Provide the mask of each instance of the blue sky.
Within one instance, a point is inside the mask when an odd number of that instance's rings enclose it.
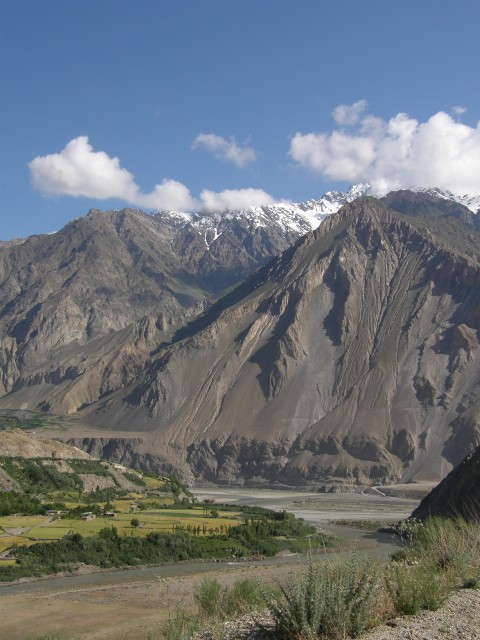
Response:
[[[480,193],[480,38],[480,2],[472,0],[190,0],[3,0],[0,10],[1,84],[0,139],[0,240],[57,230],[92,207],[103,209],[136,206],[146,209],[214,209],[285,200],[299,201],[320,197],[325,191],[369,180],[378,192],[409,185],[438,186],[458,192]]]

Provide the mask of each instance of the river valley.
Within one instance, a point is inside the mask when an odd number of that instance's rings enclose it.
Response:
[[[28,640],[44,633],[59,632],[70,640],[156,640],[161,638],[160,626],[180,604],[189,607],[192,603],[192,587],[200,582],[206,573],[226,584],[240,578],[253,576],[265,582],[281,580],[301,565],[303,558],[294,554],[287,554],[281,557],[247,562],[188,562],[127,570],[105,571],[65,577],[51,578],[0,586],[0,638],[7,640]],[[341,520],[392,523],[409,515],[420,501],[415,497],[404,497],[400,491],[393,497],[370,491],[364,494],[334,493],[322,494],[298,491],[215,487],[206,489],[195,489],[194,493],[200,500],[209,499],[219,503],[258,505],[278,510],[286,510],[314,525],[319,529],[342,538],[334,553],[351,553],[354,548],[357,553],[380,559],[386,557],[399,543],[389,534],[337,524]]]

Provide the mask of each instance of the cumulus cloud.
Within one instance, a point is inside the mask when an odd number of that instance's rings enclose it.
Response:
[[[95,151],[86,136],[80,136],[68,142],[64,149],[58,153],[36,157],[28,164],[34,188],[44,193],[54,195],[65,195],[102,200],[113,198],[122,200],[132,205],[154,209],[180,209],[186,210],[195,208],[198,204],[192,197],[186,186],[174,180],[165,179],[162,183],[155,186],[152,192],[144,194],[135,182],[133,174],[121,167],[118,157],[111,157],[103,151]]]
[[[238,145],[233,137],[228,140],[216,134],[205,134],[201,133],[195,139],[192,144],[192,148],[197,148],[202,147],[208,150],[217,158],[235,164],[240,168],[256,160],[256,151],[247,144],[243,146]]]
[[[263,206],[270,205],[275,203],[275,199],[270,195],[261,189],[245,188],[246,189],[229,190],[225,190],[221,192],[215,192],[208,190],[202,190],[200,197],[204,209],[208,211],[214,211],[235,210],[247,208],[251,206]]]
[[[198,203],[192,196],[188,188],[182,183],[178,181],[170,179],[164,179],[161,184],[157,184],[152,192],[147,194],[138,193],[136,198],[134,204],[140,207],[159,210],[171,210],[188,211],[198,207]]]
[[[64,149],[58,153],[36,157],[28,164],[34,188],[46,194],[89,198],[98,200],[117,199],[138,207],[157,210],[191,211],[201,209],[209,211],[219,211],[271,204],[275,202],[274,198],[263,190],[249,188],[216,192],[209,190],[203,190],[198,198],[194,198],[188,188],[181,182],[171,179],[165,179],[149,193],[144,193],[136,183],[133,174],[121,167],[120,160],[101,151],[95,151],[86,136],[81,136],[68,142]]]
[[[58,195],[83,196],[98,199],[105,199],[116,197],[133,203],[139,190],[135,184],[133,175],[125,169],[121,168],[119,158],[111,157],[102,151],[96,152],[89,143],[88,137],[80,136],[70,141],[61,152],[34,158],[29,164],[33,185],[36,189],[45,193]]]
[[[437,187],[459,194],[480,194],[480,123],[474,128],[456,121],[445,112],[438,112],[425,122],[420,122],[404,113],[399,113],[387,121],[365,113],[357,101],[352,107],[352,114],[344,104],[335,117],[337,123],[348,124],[351,128],[344,127],[329,132],[315,133],[298,133],[292,138],[289,153],[296,162],[317,172],[326,178],[337,181],[369,182],[374,193],[381,195],[391,190],[414,186]]]

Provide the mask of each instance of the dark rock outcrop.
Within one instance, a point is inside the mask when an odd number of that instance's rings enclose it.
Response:
[[[455,517],[462,517],[468,520],[480,520],[480,447],[473,451],[438,484],[422,501],[411,517],[418,519],[424,519],[430,516]]]

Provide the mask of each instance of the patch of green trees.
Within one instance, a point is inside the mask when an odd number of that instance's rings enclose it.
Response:
[[[26,576],[37,576],[75,569],[79,563],[108,568],[194,559],[216,558],[220,559],[249,557],[261,555],[271,556],[284,549],[297,550],[315,530],[290,514],[282,515],[271,511],[271,515],[247,516],[244,523],[230,528],[213,535],[195,535],[185,532],[166,534],[153,532],[144,537],[132,535],[119,535],[115,527],[106,527],[93,537],[84,537],[78,533],[71,533],[58,541],[17,548],[13,551],[18,563],[13,566],[6,566],[0,569],[0,581],[7,581]]]

